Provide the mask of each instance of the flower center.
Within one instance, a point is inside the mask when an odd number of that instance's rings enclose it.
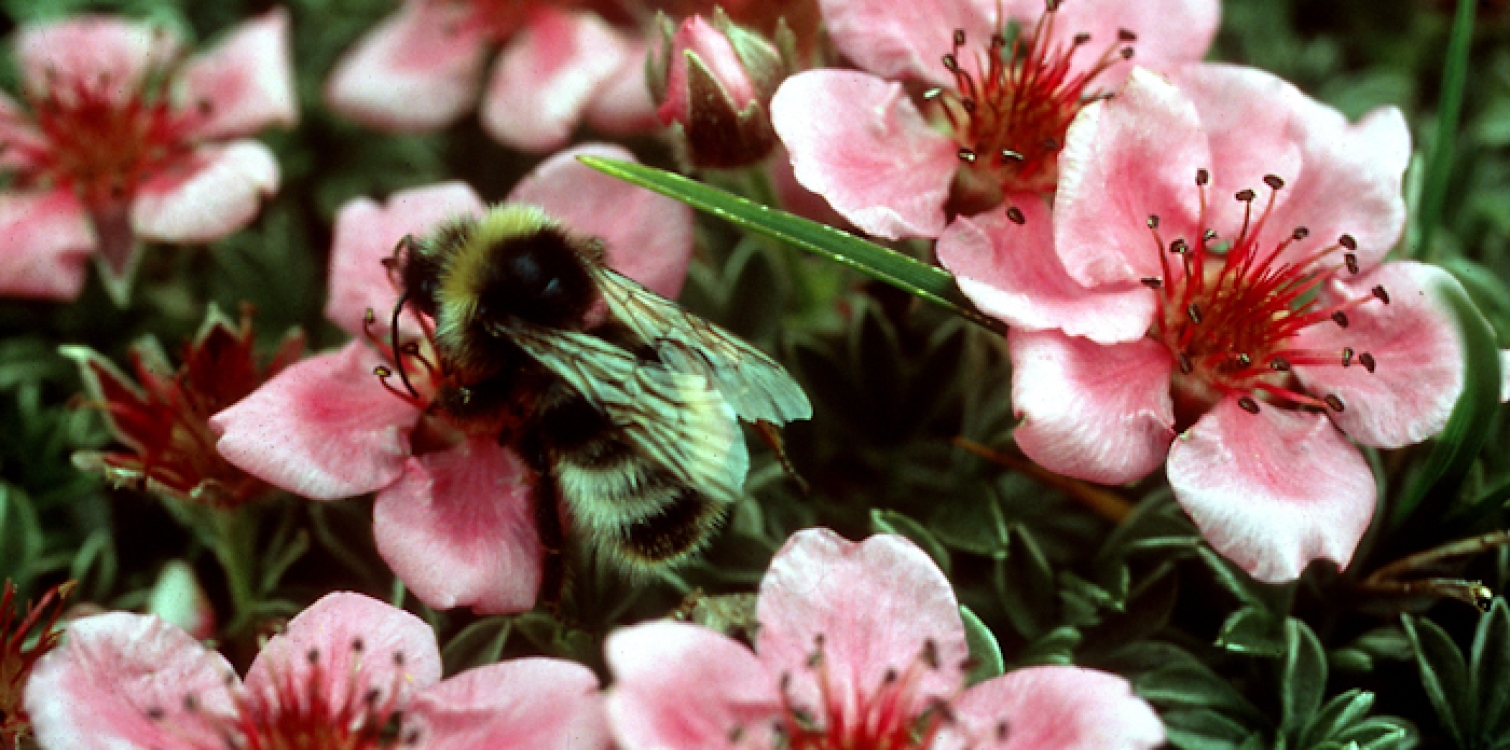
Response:
[[[25,165],[18,176],[23,185],[70,186],[86,206],[95,209],[129,200],[140,184],[158,173],[184,165],[193,154],[193,134],[210,110],[207,101],[188,108],[173,105],[165,87],[172,71],[161,67],[144,74],[138,82],[121,82],[110,70],[88,75],[65,76],[50,69],[44,93],[28,93],[28,101],[42,137],[36,143],[20,139],[4,144],[12,156]]]
[[[1209,171],[1198,169],[1195,182],[1200,192],[1199,238],[1164,240],[1156,214],[1146,221],[1159,253],[1162,275],[1141,280],[1160,295],[1161,309],[1150,334],[1168,347],[1178,364],[1175,385],[1177,410],[1202,409],[1225,395],[1238,395],[1241,408],[1258,414],[1261,401],[1341,412],[1346,406],[1335,393],[1318,397],[1304,391],[1291,371],[1293,366],[1360,366],[1373,373],[1376,362],[1370,353],[1346,347],[1338,351],[1302,347],[1295,337],[1315,324],[1348,327],[1350,310],[1375,301],[1388,305],[1390,296],[1382,286],[1373,287],[1372,295],[1330,303],[1318,292],[1343,267],[1351,274],[1358,274],[1357,243],[1348,233],[1308,253],[1297,255],[1294,249],[1311,238],[1306,226],[1293,227],[1280,241],[1265,245],[1261,238],[1284,180],[1271,174],[1263,179],[1270,192],[1266,204],[1255,214],[1256,191],[1246,188],[1234,196],[1245,205],[1242,227],[1226,244],[1207,222]]]
[[[1070,67],[1075,54],[1093,41],[1088,33],[1079,33],[1068,43],[1053,43],[1053,29],[1061,0],[1047,0],[1045,11],[1031,31],[1024,31],[1008,42],[1004,31],[992,35],[983,52],[963,54],[968,40],[963,30],[955,30],[952,50],[941,61],[955,80],[954,88],[934,88],[924,93],[924,100],[934,102],[960,146],[957,154],[961,163],[956,190],[970,207],[979,204],[983,209],[999,204],[1005,192],[1053,192],[1057,182],[1057,156],[1072,118],[1086,104],[1108,93],[1087,93],[1091,80],[1112,66],[1133,56],[1134,33],[1122,29],[1093,66],[1078,73]]]
[[[815,636],[815,647],[805,666],[815,679],[818,692],[816,705],[810,706],[793,694],[791,673],[784,674],[781,679],[782,713],[773,726],[776,747],[792,750],[919,750],[930,747],[942,728],[954,721],[947,699],[924,694],[922,682],[925,676],[937,672],[940,668],[938,647],[931,640],[926,642],[918,657],[902,670],[888,669],[880,682],[868,691],[855,694],[833,680],[824,653],[823,636]],[[746,732],[738,725],[730,733],[731,743],[738,745]],[[852,690],[865,690],[862,686],[855,685]]]
[[[351,642],[344,675],[335,673],[317,648],[305,652],[306,668],[278,668],[260,691],[231,687],[228,707],[208,707],[194,693],[185,694],[179,707],[148,706],[145,716],[182,741],[182,746],[212,750],[377,750],[418,744],[420,731],[403,726],[400,688],[403,678],[403,652],[395,651],[389,657],[397,667],[386,685],[377,685],[364,674],[365,646],[359,637]],[[234,683],[234,677],[227,674],[227,683]]]

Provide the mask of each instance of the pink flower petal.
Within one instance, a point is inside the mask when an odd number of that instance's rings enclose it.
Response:
[[[609,747],[609,736],[596,677],[588,668],[574,662],[545,658],[521,658],[468,670],[423,691],[406,710],[406,726],[412,720],[419,728],[424,747],[439,750],[475,750],[481,748],[529,748],[533,750],[601,750]]]
[[[577,161],[577,155],[589,155],[635,162],[633,154],[622,147],[604,144],[588,144],[558,153],[541,163],[511,191],[508,201],[537,205],[574,232],[601,237],[606,245],[607,261],[610,266],[668,298],[675,298],[683,283],[693,247],[693,221],[691,209],[682,203],[603,174]]]
[[[208,118],[195,132],[201,138],[218,139],[251,135],[271,124],[292,129],[298,122],[298,107],[292,72],[288,13],[281,6],[238,26],[212,50],[200,54],[185,67],[183,80],[192,103],[207,102],[210,106]]]
[[[782,706],[776,683],[750,650],[729,638],[699,626],[662,620],[620,629],[609,635],[603,648],[615,681],[606,703],[615,738],[627,750],[697,750],[735,747],[730,738],[737,728],[747,741],[766,731]]]
[[[607,135],[622,137],[656,131],[660,125],[646,79],[646,61],[648,46],[643,40],[633,39],[628,42],[622,63],[618,70],[601,88],[596,96],[589,102],[585,117],[590,127]]]
[[[150,71],[167,65],[177,54],[179,40],[168,28],[101,15],[82,15],[55,22],[26,26],[18,34],[15,41],[15,52],[27,90],[39,94],[47,92],[53,82],[92,82],[106,74],[115,85],[108,88],[119,93],[120,98],[134,96],[140,81]]]
[[[1031,332],[1014,329],[1007,334],[1013,366],[1012,400],[1021,421],[1013,437],[1024,454],[1050,471],[1105,484],[1118,484],[1144,477],[1163,462],[1174,434],[1174,415],[1170,389],[1173,361],[1166,347],[1150,338],[1106,347],[1055,331]]]
[[[473,106],[479,89],[487,45],[482,30],[463,22],[470,10],[466,3],[407,2],[399,12],[384,20],[341,57],[325,85],[324,100],[330,108],[369,127],[398,132],[421,132],[439,129],[449,125]]]
[[[829,695],[845,700],[844,715],[853,716],[858,698],[875,692],[891,669],[904,673],[918,661],[930,641],[936,647],[939,668],[925,671],[918,685],[918,700],[952,694],[963,678],[960,666],[968,654],[963,627],[952,587],[933,561],[910,541],[896,535],[877,535],[855,544],[826,529],[810,529],[795,533],[775,556],[760,586],[757,615],[760,624],[757,651],[772,680],[787,672],[792,675],[791,693],[799,704],[817,705],[820,692],[808,662],[820,645],[829,681]]]
[[[69,300],[77,296],[85,284],[86,263],[96,244],[94,233],[82,209],[71,192],[65,190],[46,193],[0,193],[0,295]]]
[[[1328,559],[1345,569],[1372,516],[1376,492],[1375,478],[1363,458],[1323,414],[1296,411],[1263,403],[1257,415],[1245,412],[1230,395],[1206,414],[1171,446],[1167,470],[1176,497],[1213,548],[1262,582],[1277,583],[1297,579],[1311,560]]]
[[[532,608],[541,581],[544,549],[535,526],[533,476],[518,455],[492,438],[472,438],[450,449],[409,459],[401,480],[377,494],[374,510],[374,530],[379,553],[417,597],[436,610],[468,605],[478,614],[517,613]]]
[[[964,30],[968,39],[985,43],[995,29],[997,6],[994,0],[919,0],[901,3],[890,0],[820,0],[819,5],[830,36],[843,55],[854,61],[861,68],[885,79],[928,82],[935,85],[952,86],[955,80],[942,63],[942,56],[953,51],[955,30]],[[822,123],[827,126],[838,125],[838,119]]]
[[[7,148],[0,152],[0,168],[23,172],[34,171],[43,165],[38,160],[51,151],[47,137],[39,131],[30,114],[8,95],[0,91],[0,142],[7,144]]]
[[[1117,43],[1119,31],[1124,29],[1136,33],[1134,64],[1166,71],[1175,64],[1199,61],[1211,45],[1220,21],[1220,3],[1216,0],[1141,0],[1137,3],[1118,0],[1076,0],[1061,4],[1057,13],[1054,38],[1061,43],[1069,43],[1077,33],[1088,33],[1091,41],[1072,60],[1071,70],[1077,73],[1088,70],[1096,63],[1102,52]],[[1130,66],[1123,62],[1095,79],[1091,88],[1111,91],[1130,70]],[[1044,4],[1040,1],[1027,4],[1035,13],[1018,17],[1028,29],[1036,22]]]
[[[1232,198],[1241,190],[1252,189],[1261,197],[1254,204],[1259,211],[1269,201],[1272,191],[1264,182],[1265,175],[1278,175],[1292,188],[1305,179],[1314,179],[1310,165],[1305,163],[1302,148],[1308,115],[1320,108],[1291,84],[1258,68],[1233,65],[1197,63],[1176,68],[1169,75],[1181,92],[1194,105],[1210,147],[1210,163],[1202,165],[1210,169],[1208,225],[1231,239],[1240,231],[1247,205]],[[1282,220],[1270,229],[1276,239],[1286,237],[1294,228],[1294,224]],[[1275,194],[1276,210],[1290,204],[1296,193],[1291,188]],[[1340,124],[1344,124],[1336,111],[1325,108]],[[1194,184],[1187,180],[1183,189],[1191,193]]]
[[[542,7],[536,10],[525,27],[514,36],[498,58],[481,107],[482,127],[499,142],[522,151],[543,152],[559,148],[567,142],[587,106],[617,75],[632,50],[626,41],[596,15]]]
[[[120,750],[124,748],[158,748],[162,750],[193,750],[221,745],[221,739],[205,721],[185,720],[184,698],[192,695],[202,712],[223,713],[231,711],[230,689],[237,687],[233,670],[225,658],[199,644],[190,635],[156,617],[124,613],[107,613],[77,620],[69,625],[62,646],[40,659],[26,686],[26,706],[40,747],[86,750]],[[155,721],[149,712],[163,714]]]
[[[330,261],[329,296],[325,310],[326,317],[353,336],[362,336],[365,311],[372,309],[377,319],[377,330],[386,331],[399,291],[391,281],[383,261],[393,256],[397,244],[407,235],[423,236],[450,220],[481,215],[485,208],[483,202],[469,186],[458,181],[395,192],[382,207],[369,199],[360,198],[343,205],[336,215]],[[402,317],[401,330],[412,336],[420,336],[420,331],[412,316]]]
[[[246,226],[257,215],[262,199],[276,193],[279,180],[278,165],[271,151],[258,141],[244,140],[216,146],[202,146],[196,154],[196,166],[184,173],[161,174],[142,185],[131,207],[130,223],[137,234],[146,239],[172,243],[205,243],[220,239]]]
[[[907,236],[936,237],[946,225],[943,209],[958,163],[956,143],[930,127],[900,85],[855,71],[819,70],[796,74],[782,83],[771,103],[772,124],[791,155],[797,181],[824,198],[841,214],[867,233],[891,239]]]
[[[935,247],[940,263],[954,275],[962,292],[984,312],[1005,321],[1016,330],[1033,331],[1058,328],[1068,335],[1085,336],[1102,345],[1142,339],[1152,321],[1156,302],[1152,291],[1141,285],[1117,292],[1106,289],[1089,290],[1069,277],[1053,247],[1052,225],[1048,207],[1035,195],[1009,197],[1008,203],[1022,210],[1025,224],[1014,224],[1002,210],[956,219],[944,230]]]
[[[442,665],[433,630],[418,617],[373,598],[355,593],[335,592],[322,597],[290,621],[285,632],[268,640],[251,665],[244,684],[251,694],[285,694],[287,683],[312,691],[300,697],[307,702],[317,696],[332,706],[360,703],[369,690],[381,691],[377,702],[389,700],[391,690],[399,691],[398,705],[403,706],[413,694],[439,681]]]
[[[336,352],[319,355],[290,366],[240,402],[212,416],[209,424],[220,436],[215,448],[223,458],[245,471],[287,491],[314,499],[334,499],[357,495],[390,485],[402,474],[409,450],[408,433],[419,416],[418,409],[384,389],[372,370],[384,361],[365,343],[357,339]]]
[[[1143,278],[1161,276],[1158,247],[1147,223],[1152,214],[1160,217],[1160,232],[1166,244],[1179,236],[1193,242],[1198,238],[1199,195],[1195,183],[1197,168],[1210,167],[1211,159],[1195,108],[1168,81],[1146,70],[1135,68],[1124,91],[1114,99],[1087,105],[1071,123],[1059,161],[1060,178],[1054,210],[1055,246],[1070,277],[1087,286],[1137,282]]]
[[[1391,262],[1359,277],[1333,280],[1327,300],[1370,298],[1373,287],[1382,285],[1391,300],[1388,306],[1374,300],[1348,312],[1349,326],[1345,329],[1328,322],[1312,326],[1297,336],[1297,346],[1327,352],[1341,353],[1346,346],[1372,355],[1377,366],[1372,373],[1355,361],[1351,367],[1295,365],[1295,372],[1318,398],[1333,393],[1342,399],[1344,411],[1330,413],[1332,420],[1357,442],[1376,447],[1395,448],[1423,441],[1443,430],[1465,383],[1463,344],[1450,310],[1436,295],[1434,286],[1459,284],[1452,276],[1437,267],[1411,262]]]
[[[1113,674],[1071,666],[1043,666],[1016,670],[968,689],[953,704],[953,712],[959,722],[945,724],[936,748],[941,750],[970,747],[985,750],[989,748],[1013,749],[1094,750],[1146,749],[1161,746],[1165,739],[1163,725],[1148,703],[1133,694],[1126,680]],[[1005,727],[1004,737],[998,727]]]

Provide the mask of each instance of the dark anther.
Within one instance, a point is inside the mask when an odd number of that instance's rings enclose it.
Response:
[[[1371,293],[1382,302],[1387,305],[1390,303],[1390,298],[1386,290],[1381,284],[1372,288]]]
[[[162,720],[165,716],[165,712],[161,707],[153,706],[146,709],[145,713],[148,718],[154,721]]]
[[[899,678],[899,674],[895,668],[888,667],[883,674],[883,683],[888,684],[894,684]]]
[[[1009,734],[1010,730],[1009,723],[1005,720],[1001,720],[996,724],[995,731],[997,742],[1005,742]]]
[[[1355,354],[1355,350],[1350,347],[1344,347],[1342,354],[1342,366],[1345,368],[1350,367],[1353,361]]]
[[[1192,303],[1187,306],[1187,314],[1192,323],[1198,324],[1201,323],[1201,312],[1197,303]]]
[[[953,54],[945,54],[942,58],[943,66],[952,73],[956,73],[960,70],[956,59]]]
[[[931,637],[925,641],[923,650],[921,655],[924,663],[929,669],[938,669],[940,664],[939,653],[937,643]]]
[[[972,98],[962,98],[960,101],[960,107],[968,114],[974,114],[977,107],[976,101]]]
[[[1346,253],[1344,256],[1345,263],[1349,273],[1355,275],[1360,272],[1360,265],[1357,256],[1352,253]]]
[[[1349,234],[1343,234],[1338,238],[1338,243],[1343,247],[1350,251],[1357,251],[1357,244],[1355,239]]]
[[[1181,352],[1178,357],[1180,370],[1184,374],[1190,374],[1193,370],[1193,363],[1189,356],[1185,353]]]
[[[185,710],[191,713],[197,711],[199,705],[196,696],[192,694],[185,694],[183,701],[183,705]]]
[[[1057,151],[1061,145],[1057,139],[1051,137],[1049,138],[1045,138],[1042,143],[1042,148],[1047,151]]]
[[[964,29],[955,29],[953,35],[953,39],[955,47],[963,46],[966,41],[966,35]]]
[[[395,651],[393,655],[393,661],[396,666],[402,667],[406,660],[402,651]]]
[[[391,369],[382,365],[378,365],[373,368],[373,374],[381,378],[385,378],[389,377],[393,374]]]
[[[381,690],[375,687],[369,689],[364,696],[364,700],[369,707],[375,706],[381,698]]]
[[[1062,0],[1046,0],[1045,4],[1046,8],[1046,12],[1056,12],[1059,8]]]
[[[1288,372],[1291,368],[1291,363],[1285,358],[1276,356],[1271,359],[1269,364],[1272,369],[1279,372]]]
[[[1276,175],[1272,174],[1268,174],[1263,177],[1264,183],[1273,190],[1279,190],[1283,188],[1285,184],[1283,179]]]
[[[1190,248],[1187,242],[1182,238],[1177,238],[1170,244],[1169,251],[1176,254],[1182,254],[1188,252]]]
[[[1125,60],[1132,59],[1135,55],[1135,50],[1131,47],[1125,47],[1120,50],[1119,55]]]
[[[1344,411],[1345,406],[1342,400],[1334,394],[1329,394],[1324,399],[1326,405],[1336,412],[1340,413]]]
[[[1375,372],[1376,365],[1376,361],[1372,354],[1368,352],[1363,352],[1358,358],[1363,367],[1371,374]]]
[[[815,648],[820,650],[824,647],[826,639],[824,633],[816,633],[813,639]]]
[[[742,741],[744,734],[744,729],[742,725],[737,724],[731,728],[728,734],[728,740],[730,744],[738,744]]]
[[[1020,225],[1024,225],[1026,220],[1025,215],[1019,207],[1013,206],[1009,206],[1006,211],[1006,214],[1009,220],[1015,224]]]
[[[1207,228],[1202,235],[1203,242],[1209,245],[1213,241],[1217,239],[1218,235],[1213,229]]]
[[[962,148],[958,150],[957,155],[960,160],[969,163],[974,163],[977,157],[976,153],[970,149]]]
[[[1004,48],[1007,43],[1005,36],[1000,33],[993,33],[990,39],[990,45],[994,48]]]
[[[1119,28],[1118,33],[1118,37],[1119,41],[1130,43],[1137,41],[1137,35],[1133,31],[1123,28]]]
[[[1341,311],[1336,311],[1331,315],[1331,319],[1340,327],[1345,328],[1349,326],[1349,320],[1346,314]]]
[[[311,665],[318,663],[320,653],[317,648],[311,648],[306,653],[306,659]]]
[[[778,683],[780,692],[784,694],[788,692],[792,680],[792,676],[790,672],[783,672],[780,676]]]
[[[1145,277],[1140,280],[1143,285],[1156,290],[1162,288],[1162,279],[1155,277]]]
[[[1209,171],[1205,168],[1198,168],[1196,172],[1196,177],[1195,181],[1197,186],[1205,186],[1209,184],[1210,176]]]
[[[810,669],[814,669],[823,663],[823,655],[821,651],[814,651],[807,657],[805,666]]]
[[[355,637],[352,641],[351,646],[352,652],[360,654],[364,651],[365,643],[361,637]]]
[[[403,744],[411,746],[418,744],[421,735],[419,728],[413,728],[405,736],[403,740]]]
[[[1292,233],[1292,238],[1297,241],[1306,239],[1309,235],[1309,229],[1304,226],[1297,226]]]
[[[1152,229],[1158,229],[1160,222],[1158,215],[1150,215],[1146,221],[1147,226]]]
[[[1235,194],[1235,199],[1241,202],[1252,202],[1256,197],[1256,192],[1251,189],[1244,189]]]
[[[1243,396],[1238,399],[1238,406],[1251,414],[1258,414],[1260,410],[1258,403],[1252,398],[1247,396]]]
[[[1076,46],[1087,44],[1091,39],[1091,35],[1086,32],[1081,32],[1074,35],[1073,42]]]

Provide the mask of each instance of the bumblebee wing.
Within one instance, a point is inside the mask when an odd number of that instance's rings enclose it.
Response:
[[[811,418],[812,408],[803,390],[782,366],[763,352],[731,333],[645,288],[636,282],[604,266],[593,269],[600,291],[612,315],[655,349],[658,357],[672,369],[701,375],[720,392],[738,416],[747,421],[765,421],[780,425],[793,420]]]
[[[739,497],[748,468],[748,455],[738,418],[725,399],[702,375],[642,359],[593,335],[550,329],[518,321],[496,327],[495,333],[507,337],[598,407],[643,455],[689,486],[727,503]]]

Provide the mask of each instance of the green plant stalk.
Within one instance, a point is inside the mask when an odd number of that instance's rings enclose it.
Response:
[[[1417,221],[1419,229],[1419,244],[1412,255],[1433,262],[1436,255],[1431,242],[1433,233],[1440,224],[1454,157],[1454,137],[1458,129],[1467,74],[1477,0],[1458,0],[1445,61],[1436,129],[1427,163],[1425,181]]]

